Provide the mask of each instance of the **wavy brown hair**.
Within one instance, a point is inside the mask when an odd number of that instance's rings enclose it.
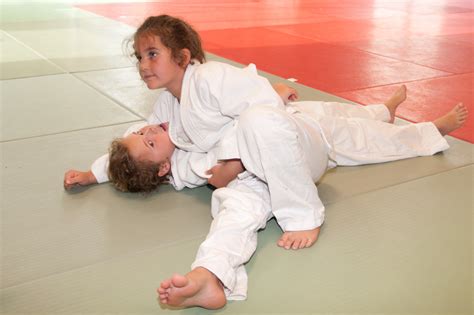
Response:
[[[140,161],[133,158],[130,153],[128,148],[122,143],[122,139],[120,138],[113,141],[109,149],[109,163],[108,174],[110,180],[118,190],[126,192],[139,192],[148,193],[153,191],[159,187],[160,184],[167,183],[168,175],[160,176],[158,174],[161,164],[148,161]]]
[[[191,54],[191,64],[193,59],[197,60],[201,63],[205,63],[205,55],[199,34],[188,23],[181,19],[167,15],[160,15],[158,16],[151,16],[147,18],[137,30],[130,41],[134,41],[132,44],[136,54],[136,44],[141,38],[149,36],[158,36],[164,46],[170,49],[173,59],[182,67],[187,66],[183,64],[182,49],[188,49]]]

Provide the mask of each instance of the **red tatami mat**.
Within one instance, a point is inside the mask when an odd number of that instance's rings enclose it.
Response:
[[[295,78],[301,83],[334,94],[350,90],[363,89],[374,86],[387,85],[392,83],[412,81],[435,77],[447,76],[449,73],[411,63],[376,55],[348,47],[324,43],[314,43],[306,45],[272,46],[260,47],[258,56],[254,54],[255,48],[249,48],[213,49],[216,54],[245,64],[253,62],[262,70],[287,78]]]
[[[408,99],[397,112],[398,116],[414,122],[428,121],[446,112],[456,103],[462,101],[470,110],[471,114],[466,125],[452,134],[456,137],[474,143],[473,117],[474,113],[473,89],[474,47],[474,2],[470,0],[377,0],[304,0],[296,1],[210,0],[167,0],[154,2],[98,4],[82,5],[78,7],[137,27],[149,15],[169,14],[184,18],[200,32],[206,50],[222,57],[244,63],[254,62],[259,69],[287,78],[296,78],[300,83],[365,104],[383,101],[399,84],[406,84],[409,91]]]

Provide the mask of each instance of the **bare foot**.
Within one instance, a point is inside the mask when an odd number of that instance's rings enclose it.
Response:
[[[393,94],[392,95],[389,100],[388,100],[384,103],[385,105],[388,109],[390,113],[390,118],[389,122],[393,124],[395,117],[395,113],[398,106],[406,100],[407,92],[406,86],[404,85],[403,85]]]
[[[468,111],[466,107],[465,107],[463,103],[459,103],[453,107],[450,112],[441,117],[437,119],[433,122],[438,129],[442,136],[446,135],[462,126],[466,120],[468,115]]]
[[[208,270],[201,267],[197,267],[184,276],[176,274],[172,276],[172,278],[163,281],[157,290],[158,296],[158,300],[163,304],[175,307],[188,307],[197,306],[209,309],[218,309],[223,307],[226,303],[226,299],[222,284],[216,276]]]
[[[300,249],[309,247],[313,245],[316,241],[319,235],[320,227],[311,230],[297,231],[288,231],[283,234],[277,243],[277,245],[286,249]]]

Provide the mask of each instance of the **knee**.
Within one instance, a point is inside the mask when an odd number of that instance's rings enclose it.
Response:
[[[222,218],[227,218],[224,220],[230,222],[234,221],[243,226],[260,226],[266,222],[269,218],[269,213],[271,213],[271,209],[269,205],[269,200],[254,192],[249,193],[249,192],[240,191],[229,188],[221,188],[214,191],[212,198],[212,215],[215,220],[222,220]]]

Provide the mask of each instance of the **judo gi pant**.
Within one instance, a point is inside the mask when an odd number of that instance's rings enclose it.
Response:
[[[321,201],[315,184],[327,169],[339,165],[358,165],[384,162],[420,156],[430,155],[448,148],[448,144],[432,123],[409,124],[402,126],[386,123],[391,118],[388,109],[383,105],[361,106],[338,103],[310,102],[295,102],[284,110],[265,106],[252,107],[241,114],[238,125],[237,136],[241,159],[246,169],[268,184],[273,213],[282,229],[286,231],[310,230],[320,226],[324,220],[324,207]]]
[[[215,274],[223,284],[225,293],[228,300],[244,300],[247,295],[247,275],[244,265],[251,257],[257,248],[257,232],[266,226],[266,222],[272,217],[269,195],[267,185],[262,181],[248,172],[244,172],[226,187],[215,190],[212,196],[212,209],[213,221],[205,241],[201,244],[194,262],[190,268],[203,267]]]

